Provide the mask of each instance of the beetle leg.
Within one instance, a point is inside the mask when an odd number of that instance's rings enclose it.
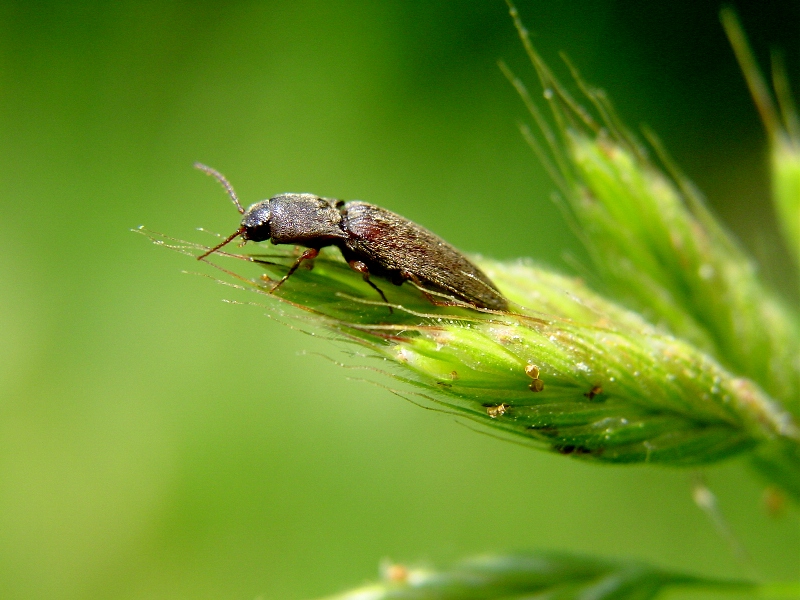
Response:
[[[429,302],[436,306],[446,306],[443,302],[432,295],[425,289],[418,277],[409,273],[405,273],[406,279],[410,280],[419,289]]]
[[[274,293],[298,268],[303,261],[307,260],[311,260],[317,257],[319,253],[319,249],[309,248],[304,251],[291,267],[287,273],[273,286],[269,293]]]
[[[427,299],[432,304],[439,307],[466,306],[459,301],[451,302],[438,298],[432,294],[427,290],[422,282],[415,274],[407,272],[403,272],[402,275],[405,279],[411,281]],[[467,306],[471,306],[469,303]]]
[[[366,264],[357,260],[353,260],[349,262],[350,267],[362,275],[365,282],[378,292],[384,302],[388,305],[389,303],[384,293],[370,278],[370,274]],[[393,311],[391,306],[388,306],[390,313],[394,312]]]

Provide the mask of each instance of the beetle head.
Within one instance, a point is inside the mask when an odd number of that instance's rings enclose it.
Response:
[[[244,214],[241,224],[242,237],[246,240],[257,242],[269,240],[271,236],[270,220],[271,214],[269,200],[264,200],[249,207]]]

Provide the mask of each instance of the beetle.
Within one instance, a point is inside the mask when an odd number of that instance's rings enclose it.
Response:
[[[237,238],[257,242],[270,240],[274,244],[289,244],[302,246],[306,249],[273,288],[272,293],[287,280],[304,261],[315,258],[322,247],[333,246],[338,248],[349,265],[388,303],[383,291],[370,279],[372,275],[385,278],[397,285],[410,280],[435,304],[443,304],[430,294],[446,295],[479,308],[503,311],[508,309],[508,302],[486,275],[455,248],[428,230],[393,212],[362,201],[344,201],[303,193],[285,193],[253,204],[246,210],[242,207],[232,186],[220,172],[200,163],[195,163],[195,167],[218,180],[222,184],[242,217],[240,227],[222,242],[199,256],[200,261]]]

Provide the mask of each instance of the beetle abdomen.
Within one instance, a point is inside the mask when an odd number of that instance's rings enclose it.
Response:
[[[391,278],[411,279],[416,278],[423,286],[433,291],[443,292],[479,307],[506,311],[508,303],[485,274],[455,248],[431,232],[411,221],[386,209],[363,202],[353,200],[342,207],[342,227],[347,235],[342,244],[344,252],[358,258],[378,275],[387,275]]]

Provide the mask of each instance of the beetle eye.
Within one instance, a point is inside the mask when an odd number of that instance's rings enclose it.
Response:
[[[245,239],[258,242],[267,240],[271,238],[270,217],[270,209],[267,201],[252,205],[246,212],[242,221],[242,226],[244,230],[243,236]]]
[[[268,221],[265,223],[251,227],[245,226],[245,230],[242,236],[247,240],[257,242],[269,240],[271,236],[270,226]]]

